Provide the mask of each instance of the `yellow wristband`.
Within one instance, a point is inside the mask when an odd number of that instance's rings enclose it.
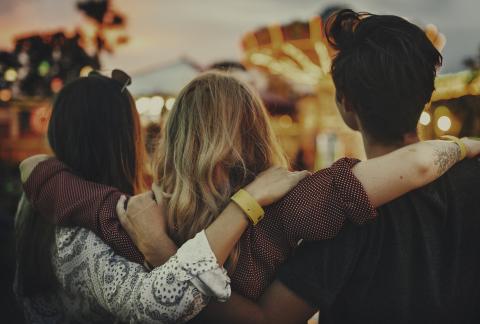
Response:
[[[449,140],[455,143],[459,146],[461,154],[460,159],[461,160],[462,160],[466,157],[467,153],[467,149],[464,143],[457,137],[449,135],[445,135],[441,136],[441,139],[448,140]]]
[[[233,201],[240,207],[250,220],[254,226],[262,219],[264,215],[264,211],[262,207],[258,203],[246,190],[240,189],[237,193],[232,196],[231,199]]]

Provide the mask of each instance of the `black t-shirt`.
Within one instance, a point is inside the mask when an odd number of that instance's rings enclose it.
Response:
[[[280,270],[277,278],[294,292],[320,310],[320,323],[480,323],[480,162],[477,158],[461,162],[434,183],[410,193],[380,208],[378,218],[370,224],[361,226],[347,223],[338,236],[332,240],[304,243]]]

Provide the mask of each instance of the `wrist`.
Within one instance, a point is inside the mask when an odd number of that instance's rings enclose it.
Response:
[[[459,160],[463,160],[467,155],[468,151],[467,147],[463,141],[457,137],[449,135],[444,135],[440,137],[442,138],[440,139],[445,140],[452,142],[456,144],[458,149],[457,159]]]
[[[167,262],[169,258],[173,256],[177,252],[177,247],[175,243],[168,237],[160,237],[155,245],[150,244],[146,244],[142,245],[141,250],[143,254],[146,261],[155,267],[159,266]]]
[[[254,186],[248,185],[247,186],[243,188],[243,189],[255,199],[260,206],[264,206],[268,205],[268,203],[264,197],[264,196],[261,191],[255,190]]]
[[[248,192],[244,189],[241,189],[231,197],[231,200],[235,202],[242,210],[247,216],[253,225],[256,225],[263,217],[265,213],[263,209],[256,199]]]

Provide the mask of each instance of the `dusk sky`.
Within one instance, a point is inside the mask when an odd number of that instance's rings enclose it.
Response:
[[[150,0],[113,0],[113,7],[126,15],[128,20],[127,33],[130,37],[129,43],[120,47],[113,56],[105,55],[101,58],[105,68],[121,67],[132,73],[136,71],[170,62],[181,56],[186,56],[203,65],[222,59],[241,59],[240,39],[244,33],[271,23],[286,23],[296,19],[307,19],[319,12],[328,5],[336,3],[348,3],[325,0],[201,0],[154,1]],[[480,0],[351,0],[354,9],[376,13],[389,13],[407,17],[420,24],[434,23],[447,36],[447,44],[444,50],[445,62],[443,72],[457,71],[462,69],[462,61],[465,57],[477,53],[480,42]],[[0,0],[0,49],[11,49],[14,36],[34,31],[51,31],[63,28],[70,30],[86,21],[75,7],[76,0]]]

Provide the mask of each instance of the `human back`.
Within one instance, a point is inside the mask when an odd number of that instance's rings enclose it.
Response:
[[[433,183],[405,195],[379,208],[379,217],[367,226],[359,227],[349,223],[334,240],[304,244],[280,272],[279,280],[309,304],[319,308],[321,323],[435,323],[478,322],[479,282],[476,275],[480,269],[478,233],[480,229],[479,208],[480,163],[476,157],[462,162]],[[332,63],[332,74],[337,93],[337,104],[346,124],[362,133],[367,156],[371,159],[387,154],[394,149],[418,140],[416,129],[419,117],[432,95],[436,73],[442,58],[422,29],[400,17],[388,15],[378,15],[342,10],[329,19],[327,36],[338,52]],[[436,150],[437,157],[431,166],[443,168],[443,164],[461,155],[460,151],[450,153],[444,150]]]
[[[480,311],[477,304],[480,299],[480,281],[477,276],[480,271],[480,190],[480,162],[477,158],[460,162],[438,180],[424,187],[409,193],[379,208],[379,217],[372,223],[361,227],[348,223],[334,240],[308,243],[303,245],[287,267],[281,270],[281,281],[320,310],[320,320],[325,323],[472,323],[480,321]]]

